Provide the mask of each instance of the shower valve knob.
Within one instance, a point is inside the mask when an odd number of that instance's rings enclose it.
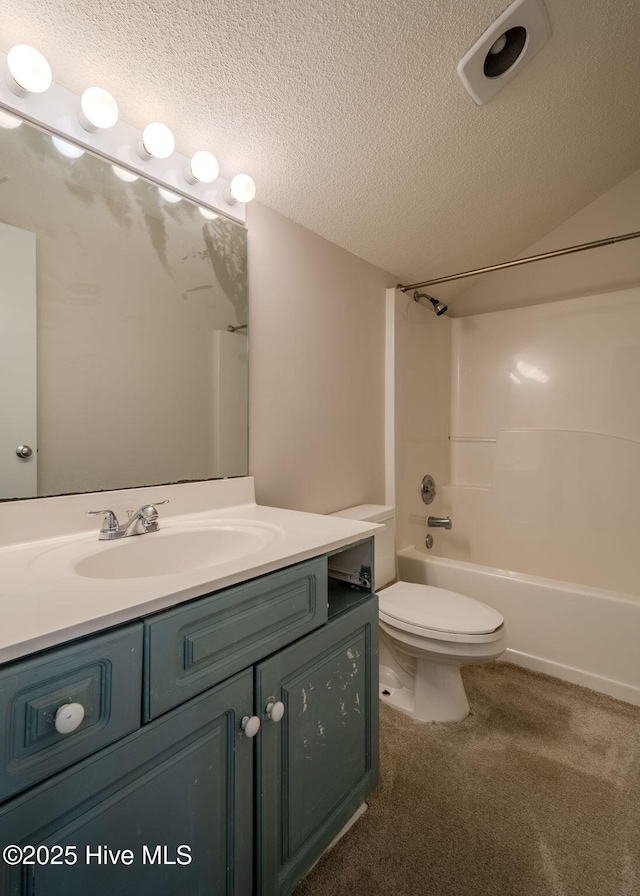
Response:
[[[432,503],[435,498],[437,492],[435,480],[432,476],[427,474],[424,477],[421,484],[421,494],[423,502],[428,505]]]

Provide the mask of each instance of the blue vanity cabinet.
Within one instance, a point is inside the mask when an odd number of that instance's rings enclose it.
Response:
[[[257,893],[261,896],[286,896],[310,869],[375,786],[378,776],[378,598],[373,594],[311,634],[255,666],[257,711],[263,714],[257,758]],[[284,704],[284,715],[279,722],[270,721],[265,711],[268,705],[279,701]]]
[[[4,676],[8,717],[33,719],[23,730],[43,733],[25,764],[23,782],[0,795],[0,849],[15,843],[29,861],[14,866],[0,860],[0,896],[287,896],[359,807],[376,782],[378,773],[377,598],[367,590],[329,582],[327,556],[315,558],[179,605],[115,629],[0,668],[0,696]],[[69,758],[49,730],[52,706],[85,694],[90,708],[86,730],[68,742]],[[114,683],[113,693],[126,696],[127,709],[97,698],[99,686],[91,683],[95,664],[105,673],[96,681]],[[111,674],[102,653],[107,649],[131,663],[124,675]],[[243,718],[262,723],[254,738],[243,733]],[[126,726],[117,740],[108,732],[115,721]],[[17,687],[18,703],[8,693]],[[48,669],[41,682],[38,669]]]
[[[241,734],[241,719],[253,710],[253,675],[249,669],[192,700],[0,808],[0,843],[35,846],[32,863],[13,867],[0,862],[0,893],[4,896],[170,896],[251,896],[253,889],[253,740]]]

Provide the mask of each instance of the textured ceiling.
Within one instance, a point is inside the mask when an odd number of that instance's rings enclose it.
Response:
[[[139,127],[156,118],[166,122],[176,133],[178,149],[186,154],[206,146],[219,157],[225,177],[244,169],[255,178],[262,202],[348,250],[410,282],[511,257],[640,166],[640,3],[636,0],[545,0],[553,34],[548,44],[496,98],[478,108],[466,93],[455,72],[459,59],[508,4],[508,0],[270,0],[77,0],[7,0],[0,11],[0,41],[3,51],[18,42],[33,43],[50,59],[56,81],[78,92],[96,82],[116,95],[124,119]]]

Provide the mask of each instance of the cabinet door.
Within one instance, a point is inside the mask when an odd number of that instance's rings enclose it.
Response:
[[[378,781],[378,655],[377,648],[378,612],[376,595],[333,619],[330,623],[256,666],[257,713],[262,713],[269,700],[282,701],[286,710],[280,723],[263,718],[257,771],[259,794],[257,845],[258,892],[267,896],[289,893],[324,851]]]
[[[5,805],[0,811],[0,842],[43,847],[32,857],[36,864],[0,868],[0,892],[5,896],[68,896],[73,893],[101,896],[249,896],[252,891],[252,849],[253,741],[240,733],[241,717],[250,714],[253,703],[253,675],[248,670]],[[56,856],[58,864],[42,861]]]

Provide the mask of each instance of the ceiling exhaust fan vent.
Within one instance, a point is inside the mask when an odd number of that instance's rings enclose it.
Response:
[[[483,34],[465,55],[458,65],[458,73],[466,89],[478,105],[485,103],[516,76],[526,64],[544,45],[550,37],[550,26],[542,0],[515,0]]]

